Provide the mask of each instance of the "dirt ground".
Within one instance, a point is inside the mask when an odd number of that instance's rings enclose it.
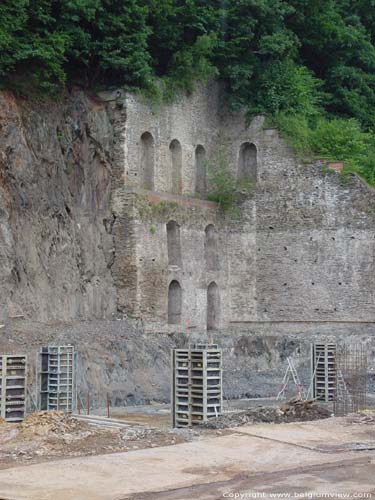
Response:
[[[373,414],[338,418],[330,418],[312,422],[246,425],[232,429],[227,429],[220,434],[205,434],[191,441],[165,446],[101,455],[71,458],[26,466],[18,466],[0,470],[0,498],[7,500],[129,500],[216,500],[226,498],[328,498],[375,498],[375,419]]]
[[[171,418],[167,408],[156,405],[151,405],[113,411],[111,415],[117,417],[109,420],[103,417],[99,417],[100,426],[93,426],[93,420],[99,418],[95,415],[77,417],[64,414],[63,412],[38,412],[29,414],[20,424],[0,422],[0,469],[25,464],[29,464],[62,458],[96,455],[173,445],[207,437],[226,434],[229,428],[257,422],[272,422],[313,420],[330,414],[327,410],[311,402],[297,401],[277,406],[263,406],[227,413],[216,419],[211,419],[210,426],[195,427],[194,429],[171,429]],[[104,427],[103,424],[113,425],[116,427]]]
[[[60,412],[38,412],[27,416],[25,420],[19,424],[0,422],[0,469],[26,464],[38,463],[62,458],[95,455],[155,447],[172,445],[189,441],[198,437],[197,433],[192,430],[173,430],[166,427],[162,429],[137,425],[131,425],[121,428],[106,428],[96,427]]]

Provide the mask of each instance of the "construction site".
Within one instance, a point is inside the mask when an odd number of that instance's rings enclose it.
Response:
[[[135,94],[118,90],[89,95],[77,90],[54,108],[30,105],[7,92],[0,92],[0,499],[72,500],[270,498],[371,498],[375,493],[375,320],[375,208],[373,191],[356,175],[341,181],[342,161],[301,160],[261,114],[248,121],[243,113],[229,110],[221,85],[214,81],[157,110]],[[239,183],[251,179],[251,191],[241,190],[235,212],[224,212],[219,203],[206,199],[210,188],[209,168],[221,157]]]
[[[2,419],[0,423],[0,498],[71,499],[148,499],[235,498],[284,496],[316,498],[371,498],[373,491],[375,413],[366,397],[367,358],[362,345],[312,344],[310,386],[304,388],[291,358],[287,358],[285,371],[276,397],[229,400],[222,399],[222,353],[216,344],[203,344],[172,350],[171,377],[171,403],[113,407],[109,395],[105,408],[91,408],[89,392],[83,401],[75,384],[75,359],[73,346],[50,346],[40,350],[39,403],[34,410],[27,411],[26,358],[9,354],[2,357]]]

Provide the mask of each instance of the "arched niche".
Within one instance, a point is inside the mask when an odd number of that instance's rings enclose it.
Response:
[[[238,163],[238,172],[237,177],[238,181],[250,180],[256,183],[257,177],[257,149],[254,144],[249,142],[244,142],[240,147]]]
[[[214,226],[211,224],[205,228],[205,257],[206,271],[215,271],[219,269],[218,239],[218,234]]]
[[[171,161],[172,173],[172,192],[175,194],[181,194],[182,190],[182,148],[180,143],[176,138],[170,142],[169,148]]]
[[[140,173],[141,177],[140,187],[144,189],[150,190],[154,190],[154,162],[155,148],[153,136],[150,132],[144,132],[141,137]]]
[[[207,184],[206,161],[206,153],[204,148],[202,145],[198,145],[195,150],[195,172],[196,176],[195,189],[196,194],[200,195],[201,197],[205,197],[207,193]]]
[[[207,330],[217,330],[219,323],[220,303],[219,288],[215,282],[211,282],[207,289]]]
[[[169,285],[168,294],[168,324],[181,324],[182,308],[182,290],[180,285],[177,280],[173,280]]]
[[[166,229],[167,227],[167,236],[168,258],[168,264],[171,266],[176,266],[181,267],[182,262],[181,253],[180,230],[180,226],[174,221],[172,220],[167,223]]]

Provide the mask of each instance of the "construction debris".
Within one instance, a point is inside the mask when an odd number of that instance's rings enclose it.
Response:
[[[57,411],[43,411],[29,414],[20,425],[20,430],[23,434],[42,435],[53,433],[54,434],[59,434],[75,432],[87,429],[87,425],[75,418],[63,412]]]
[[[171,445],[193,440],[200,435],[190,429],[172,430],[163,430],[137,425],[130,425],[120,428],[113,428],[93,426],[86,422],[62,412],[53,411],[49,412],[43,411],[28,415],[21,423],[0,423],[0,469],[18,464],[42,462],[51,459],[82,456],[131,451],[139,449]]]
[[[330,417],[331,413],[325,408],[317,404],[312,400],[305,401],[300,399],[294,399],[280,406],[261,406],[237,412],[226,413],[219,417],[210,419],[203,427],[211,429],[221,429],[231,427],[236,427],[248,424],[259,423],[284,423],[300,421],[308,421],[322,419]]]

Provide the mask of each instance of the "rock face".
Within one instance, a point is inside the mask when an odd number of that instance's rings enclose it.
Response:
[[[104,404],[107,391],[115,404],[147,402],[152,399],[168,401],[170,348],[187,346],[190,341],[207,340],[207,326],[211,336],[224,350],[224,390],[227,397],[276,395],[286,367],[286,357],[291,355],[306,386],[309,382],[310,342],[317,339],[344,340],[366,343],[371,360],[375,358],[375,205],[373,192],[355,177],[344,186],[336,172],[327,173],[320,162],[302,166],[273,129],[265,130],[259,116],[247,128],[243,115],[231,115],[222,104],[222,96],[216,87],[210,87],[156,112],[133,96],[109,93],[94,98],[75,90],[59,102],[22,100],[6,92],[0,93],[0,325],[0,352],[28,352],[32,361],[41,345],[73,343],[78,351],[78,385],[82,395],[91,390],[93,404]],[[208,181],[204,158],[214,157],[224,144],[230,168],[235,175],[251,174],[254,184],[253,193],[242,202],[238,219],[222,215],[217,205],[204,199]],[[35,367],[30,360],[30,382],[35,383]]]
[[[0,322],[17,315],[41,321],[79,318],[83,319],[108,317],[116,310],[116,295],[110,271],[114,255],[113,241],[110,232],[111,219],[110,202],[114,133],[108,112],[103,105],[92,102],[81,93],[76,93],[60,102],[45,102],[31,103],[15,98],[10,93],[2,92],[0,98]]]

